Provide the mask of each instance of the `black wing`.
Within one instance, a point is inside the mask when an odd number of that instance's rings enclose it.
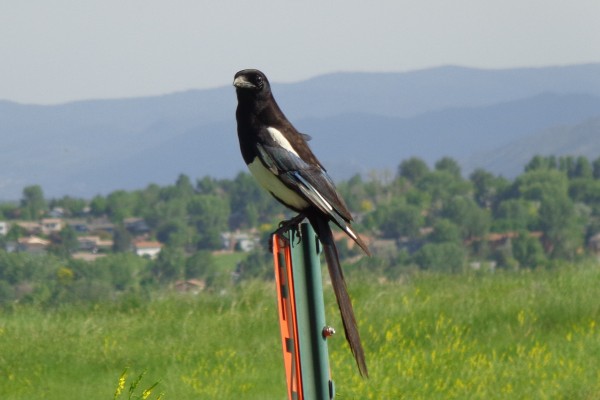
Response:
[[[364,250],[366,254],[370,254],[367,246],[353,230],[350,225],[352,218],[343,201],[339,196],[331,179],[325,171],[318,166],[309,164],[302,160],[298,155],[279,146],[257,144],[257,153],[263,164],[287,186],[301,195],[312,205],[331,220],[343,230]]]

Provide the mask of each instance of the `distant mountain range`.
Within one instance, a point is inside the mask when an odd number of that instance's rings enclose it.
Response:
[[[375,169],[395,169],[404,158],[417,155],[431,164],[443,156],[453,157],[461,164],[465,175],[478,167],[512,178],[521,172],[524,164],[535,154],[584,155],[593,160],[600,155],[600,63],[559,67],[489,70],[455,67],[442,67],[403,73],[335,73],[292,84],[272,84],[275,97],[298,129],[312,136],[311,146],[336,180]],[[234,116],[236,101],[233,86],[189,91],[159,96],[126,99],[81,101],[52,106],[26,105],[0,100],[0,156],[3,166],[0,170],[0,199],[18,199],[25,185],[40,184],[48,198],[68,195],[88,198],[98,193],[105,194],[113,190],[142,188],[150,183],[171,184],[182,172],[196,179],[208,175],[222,179],[245,170],[238,148]]]

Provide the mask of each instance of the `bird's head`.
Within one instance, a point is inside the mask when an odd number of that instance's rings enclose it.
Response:
[[[246,69],[240,71],[235,74],[233,85],[236,87],[236,91],[240,94],[244,93],[245,94],[256,96],[264,95],[270,93],[270,85],[265,75],[261,71],[254,69]]]

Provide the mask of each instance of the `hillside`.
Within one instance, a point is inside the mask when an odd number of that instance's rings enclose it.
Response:
[[[273,84],[276,98],[297,127],[313,136],[312,146],[335,178],[344,178],[355,173],[384,168],[395,169],[403,158],[416,155],[430,162],[446,155],[456,158],[467,170],[487,164],[474,164],[484,154],[491,153],[511,143],[559,126],[573,126],[600,115],[600,64],[525,69],[481,70],[458,67],[443,67],[403,73],[342,73],[326,75],[293,84]],[[40,184],[48,196],[72,195],[88,197],[118,189],[140,188],[151,182],[162,184],[173,181],[181,172],[195,178],[210,175],[220,178],[231,177],[245,168],[238,153],[234,113],[236,103],[234,89],[228,86],[209,90],[195,90],[154,97],[109,100],[91,100],[52,106],[24,105],[0,100],[0,156],[5,167],[0,172],[0,199],[17,199],[25,185]],[[506,169],[506,165],[518,167],[516,160],[498,160],[489,166],[497,173],[514,174],[514,168]],[[591,135],[584,139],[592,142],[570,143],[569,148],[592,148],[600,136]]]
[[[559,156],[570,155],[581,155],[590,158],[600,156],[600,116],[572,125],[562,125],[542,130],[535,134],[518,139],[491,152],[484,152],[476,155],[467,162],[467,166],[482,166],[489,170],[503,171],[509,176],[515,176],[523,171],[521,166],[525,164],[535,155],[555,155]]]

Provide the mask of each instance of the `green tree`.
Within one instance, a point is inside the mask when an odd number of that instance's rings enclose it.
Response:
[[[164,247],[159,254],[155,261],[152,269],[154,277],[161,283],[173,282],[179,279],[183,279],[185,275],[185,256],[184,251],[178,248]]]
[[[543,231],[543,240],[545,251],[554,258],[574,259],[577,250],[582,244],[584,229],[575,211],[574,205],[568,195],[569,183],[566,174],[570,165],[576,165],[572,157],[558,160],[562,170],[532,170],[518,177],[515,181],[514,186],[524,199],[537,202],[539,206],[538,213],[538,229]]]
[[[236,177],[227,187],[227,191],[229,195],[230,217],[228,222],[231,229],[246,228],[250,228],[252,223],[258,219],[260,221],[268,221],[276,213],[281,213],[282,209],[274,199],[263,189],[258,185],[256,181],[250,174],[244,173],[239,173]],[[227,203],[223,198],[220,202]]]
[[[448,172],[452,175],[457,178],[461,178],[461,170],[460,166],[457,161],[449,157],[443,157],[435,163],[435,170],[440,171],[444,171]]]
[[[59,234],[53,237],[53,242],[50,250],[55,254],[61,257],[68,257],[79,248],[79,243],[77,239],[77,235],[75,231],[71,226],[67,225],[59,232]]]
[[[197,180],[196,189],[199,194],[219,194],[220,189],[221,190],[219,182],[215,179],[207,176]]]
[[[16,219],[20,217],[20,212],[21,212],[18,206],[18,204],[13,204],[12,202],[9,202],[5,203],[0,203],[0,218],[5,219]]]
[[[511,198],[503,201],[498,205],[493,222],[493,230],[497,232],[503,232],[525,230],[535,227],[537,221],[539,205],[535,202],[522,199]]]
[[[188,198],[194,195],[195,191],[190,179],[186,174],[180,174],[177,179],[175,185],[177,196],[181,198]]]
[[[96,195],[90,202],[90,211],[92,215],[97,216],[101,216],[106,214],[107,212],[107,202],[106,198],[100,195]]]
[[[417,188],[428,196],[434,212],[442,208],[444,203],[453,197],[458,196],[467,196],[472,190],[471,183],[445,170],[434,171],[427,174],[416,184]]]
[[[26,233],[25,229],[15,223],[11,224],[5,238],[6,241],[18,241],[18,239],[26,235]]]
[[[397,238],[401,236],[406,236],[415,237],[419,235],[419,230],[424,224],[424,219],[419,208],[415,206],[409,205],[399,201],[395,201],[388,205],[380,206],[371,214],[367,217],[367,222],[371,227],[378,228],[384,237],[389,238]]]
[[[225,271],[217,265],[215,258],[210,251],[204,250],[200,250],[187,259],[185,265],[185,271],[184,271],[186,279],[190,279],[194,278],[199,279],[203,279],[208,287],[213,287],[217,286],[221,287],[226,285],[231,279],[231,275],[230,271]]]
[[[339,192],[346,202],[349,209],[357,211],[370,211],[373,207],[373,201],[368,194],[366,188],[366,184],[363,180],[360,174],[356,174],[346,181],[340,182],[337,186]]]
[[[7,281],[0,279],[0,306],[8,303],[14,301],[16,297],[14,287],[7,282]]]
[[[447,219],[441,218],[435,222],[433,227],[433,231],[428,238],[431,242],[436,243],[442,243],[447,242],[460,244],[462,242],[460,228],[453,222]]]
[[[59,199],[52,199],[50,202],[50,208],[62,207],[65,211],[66,215],[71,216],[77,216],[82,214],[87,205],[86,200],[74,198],[69,196],[64,196]]]
[[[591,205],[600,205],[600,181],[595,179],[576,178],[569,181],[569,196],[573,201],[578,202],[582,202]]]
[[[462,245],[455,243],[446,242],[444,243],[429,243],[420,248],[413,256],[414,261],[420,268],[429,270],[449,272],[460,272],[466,261],[466,251]]]
[[[101,258],[97,261],[105,261],[107,265],[105,266],[110,273],[110,282],[116,290],[124,291],[130,289],[138,289],[145,277],[146,271],[151,261],[144,257],[140,257],[133,253],[112,254],[105,258]]]
[[[525,165],[525,172],[540,170],[554,169],[558,168],[557,162],[554,157],[545,157],[540,155],[536,155]]]
[[[38,185],[31,185],[33,186],[28,186],[23,189],[23,195],[21,201],[22,214],[22,218],[29,220],[37,220],[47,209],[47,205],[43,193],[42,188]]]
[[[567,193],[568,189],[568,179],[564,172],[556,170],[532,170],[519,176],[513,184],[513,197],[521,197],[528,200],[540,201],[547,197],[556,197]]]
[[[563,172],[569,177],[573,177],[575,174],[576,165],[576,161],[574,157],[572,156],[563,156],[565,157],[560,157],[558,161],[558,169]]]
[[[412,157],[401,162],[398,168],[398,176],[402,177],[413,183],[417,182],[429,172],[429,169],[426,163],[421,159],[417,157]]]
[[[158,227],[156,231],[156,236],[159,241],[168,245],[171,247],[177,247],[192,250],[197,242],[198,238],[193,228],[182,221],[178,220],[167,220]]]
[[[193,224],[195,225],[198,236],[198,249],[217,249],[222,247],[220,233],[226,230],[229,217],[229,206],[225,200],[217,196],[211,195],[198,195],[188,204],[188,210]]]
[[[482,169],[476,169],[470,176],[469,178],[473,185],[474,189],[474,197],[479,206],[483,208],[493,208],[500,201],[500,197],[509,186],[509,182],[503,177],[497,177],[490,173]]]
[[[545,261],[545,257],[544,250],[540,242],[537,238],[533,237],[526,231],[520,231],[517,237],[513,239],[512,246],[513,257],[518,261],[521,267],[534,268],[542,265]]]
[[[113,252],[130,252],[132,249],[132,239],[131,235],[121,223],[120,225],[116,226],[113,233],[113,246],[112,248]]]
[[[587,158],[583,156],[580,156],[576,158],[573,174],[569,178],[578,178],[591,179],[593,176],[593,169],[592,165]]]
[[[456,196],[446,201],[441,212],[441,216],[448,219],[456,224],[460,228],[462,239],[483,238],[488,233],[491,223],[490,215],[487,211],[478,207],[474,200],[469,197],[461,196]]]
[[[133,194],[123,190],[118,190],[109,194],[106,199],[106,212],[113,222],[121,222],[125,218],[134,216],[135,198]]]
[[[559,258],[572,260],[576,258],[577,250],[583,243],[584,228],[576,216],[574,205],[565,193],[551,197],[545,197],[541,203],[539,211],[539,219],[540,227],[544,234],[544,241],[546,250],[551,254],[553,258]]]
[[[268,280],[272,279],[273,277],[272,255],[261,248],[258,248],[248,253],[247,257],[237,265],[236,272],[237,281],[238,280],[257,278]]]
[[[592,164],[593,175],[594,179],[600,179],[600,157],[599,157],[595,159]]]

